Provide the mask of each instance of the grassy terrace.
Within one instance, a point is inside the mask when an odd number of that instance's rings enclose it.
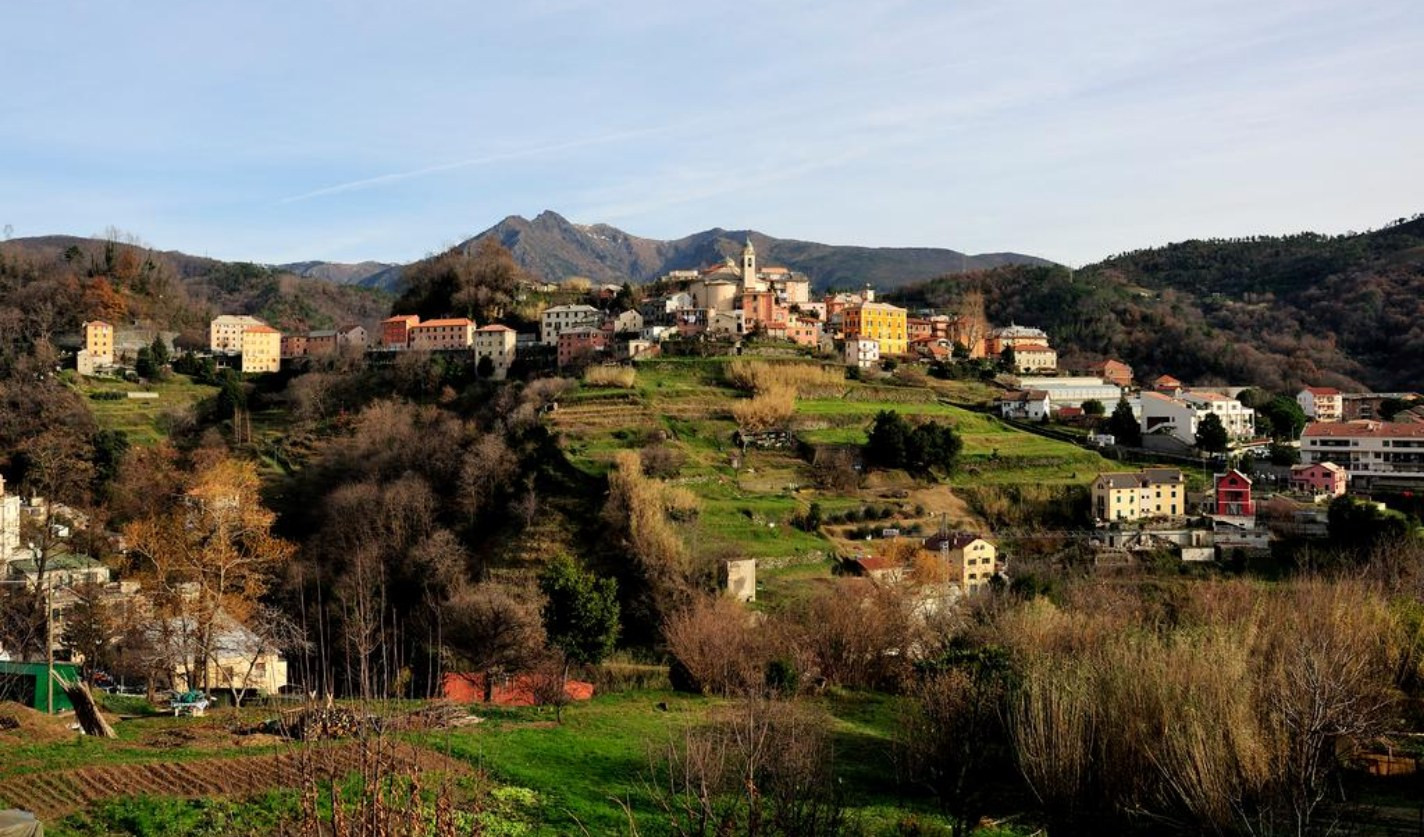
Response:
[[[132,444],[152,445],[168,437],[167,417],[181,413],[216,394],[217,388],[193,382],[188,376],[175,374],[166,381],[144,384],[97,378],[75,378],[74,388],[85,398],[101,427],[124,431]],[[97,393],[117,393],[124,397],[116,399],[96,399],[89,396]],[[158,398],[130,398],[128,393],[157,393]]]

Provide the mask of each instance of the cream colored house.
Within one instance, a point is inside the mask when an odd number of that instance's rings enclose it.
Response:
[[[1136,472],[1102,473],[1092,484],[1091,499],[1094,518],[1101,522],[1133,521],[1151,518],[1173,518],[1186,516],[1186,493],[1184,476],[1180,470],[1165,468],[1149,468]]]
[[[212,654],[205,664],[198,663],[192,637],[195,631],[186,630],[184,620],[176,619],[169,622],[170,635],[163,640],[178,652],[171,657],[178,661],[169,677],[173,689],[184,691],[206,685],[207,690],[227,690],[255,692],[264,695],[276,694],[288,684],[288,663],[274,646],[223,613],[219,613],[213,627]]]
[[[1056,371],[1057,365],[1057,351],[1046,344],[1036,343],[1025,343],[1014,347],[1014,362],[1019,371],[1026,372]]]
[[[925,545],[927,550],[938,553],[946,562],[952,580],[967,594],[983,589],[1001,569],[996,545],[984,538],[972,532],[956,532],[927,538]]]
[[[241,354],[241,371],[245,374],[279,372],[281,360],[281,332],[267,325],[248,326],[243,333],[240,346]]]
[[[1320,422],[1336,422],[1343,420],[1343,395],[1338,389],[1327,387],[1306,387],[1297,394],[1296,399],[1307,417]]]
[[[458,350],[473,347],[475,332],[475,322],[467,318],[452,318],[423,321],[408,328],[409,349],[414,350],[432,351],[437,350]]]
[[[211,321],[209,349],[214,353],[235,354],[241,353],[246,330],[251,327],[266,326],[264,322],[254,317],[243,315],[221,315]]]
[[[477,364],[480,358],[489,357],[493,363],[494,371],[491,377],[497,380],[505,380],[510,367],[516,356],[517,333],[505,325],[493,324],[476,329],[474,333],[474,348]]]
[[[552,306],[541,313],[541,341],[544,345],[557,346],[559,334],[566,329],[584,326],[597,326],[602,318],[601,312],[592,306],[584,304]]]

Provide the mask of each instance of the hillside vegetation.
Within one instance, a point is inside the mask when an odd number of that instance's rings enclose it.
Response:
[[[1165,372],[1194,383],[1249,384],[1286,392],[1306,384],[1395,391],[1418,388],[1424,379],[1424,220],[1423,216],[1368,233],[1327,236],[1313,234],[1185,242],[1123,254],[1073,272],[1061,267],[1008,266],[962,276],[944,276],[902,291],[898,298],[907,304],[955,307],[966,290],[982,289],[991,321],[1030,323],[1046,329],[1069,367],[1077,360],[1115,357],[1132,365],[1141,381]]]

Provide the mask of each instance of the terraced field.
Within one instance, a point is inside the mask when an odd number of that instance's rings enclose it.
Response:
[[[28,773],[0,780],[0,802],[32,812],[43,821],[55,820],[105,799],[139,795],[191,798],[220,796],[245,797],[275,788],[298,787],[313,776],[322,781],[379,766],[384,774],[439,771],[454,775],[470,772],[468,764],[426,749],[392,741],[376,743],[352,742],[329,745],[291,745],[278,752],[250,756],[202,759],[176,762],[147,762],[86,767],[72,770]]]

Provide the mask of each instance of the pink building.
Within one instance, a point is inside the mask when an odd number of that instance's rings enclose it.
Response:
[[[1319,462],[1314,464],[1293,466],[1291,470],[1290,483],[1292,489],[1314,495],[1322,495],[1332,497],[1340,496],[1346,493],[1348,481],[1348,472],[1342,467],[1331,462]]]
[[[573,364],[588,362],[608,345],[608,335],[600,329],[587,326],[580,326],[563,330],[558,334],[557,353],[557,363],[560,368]]]

